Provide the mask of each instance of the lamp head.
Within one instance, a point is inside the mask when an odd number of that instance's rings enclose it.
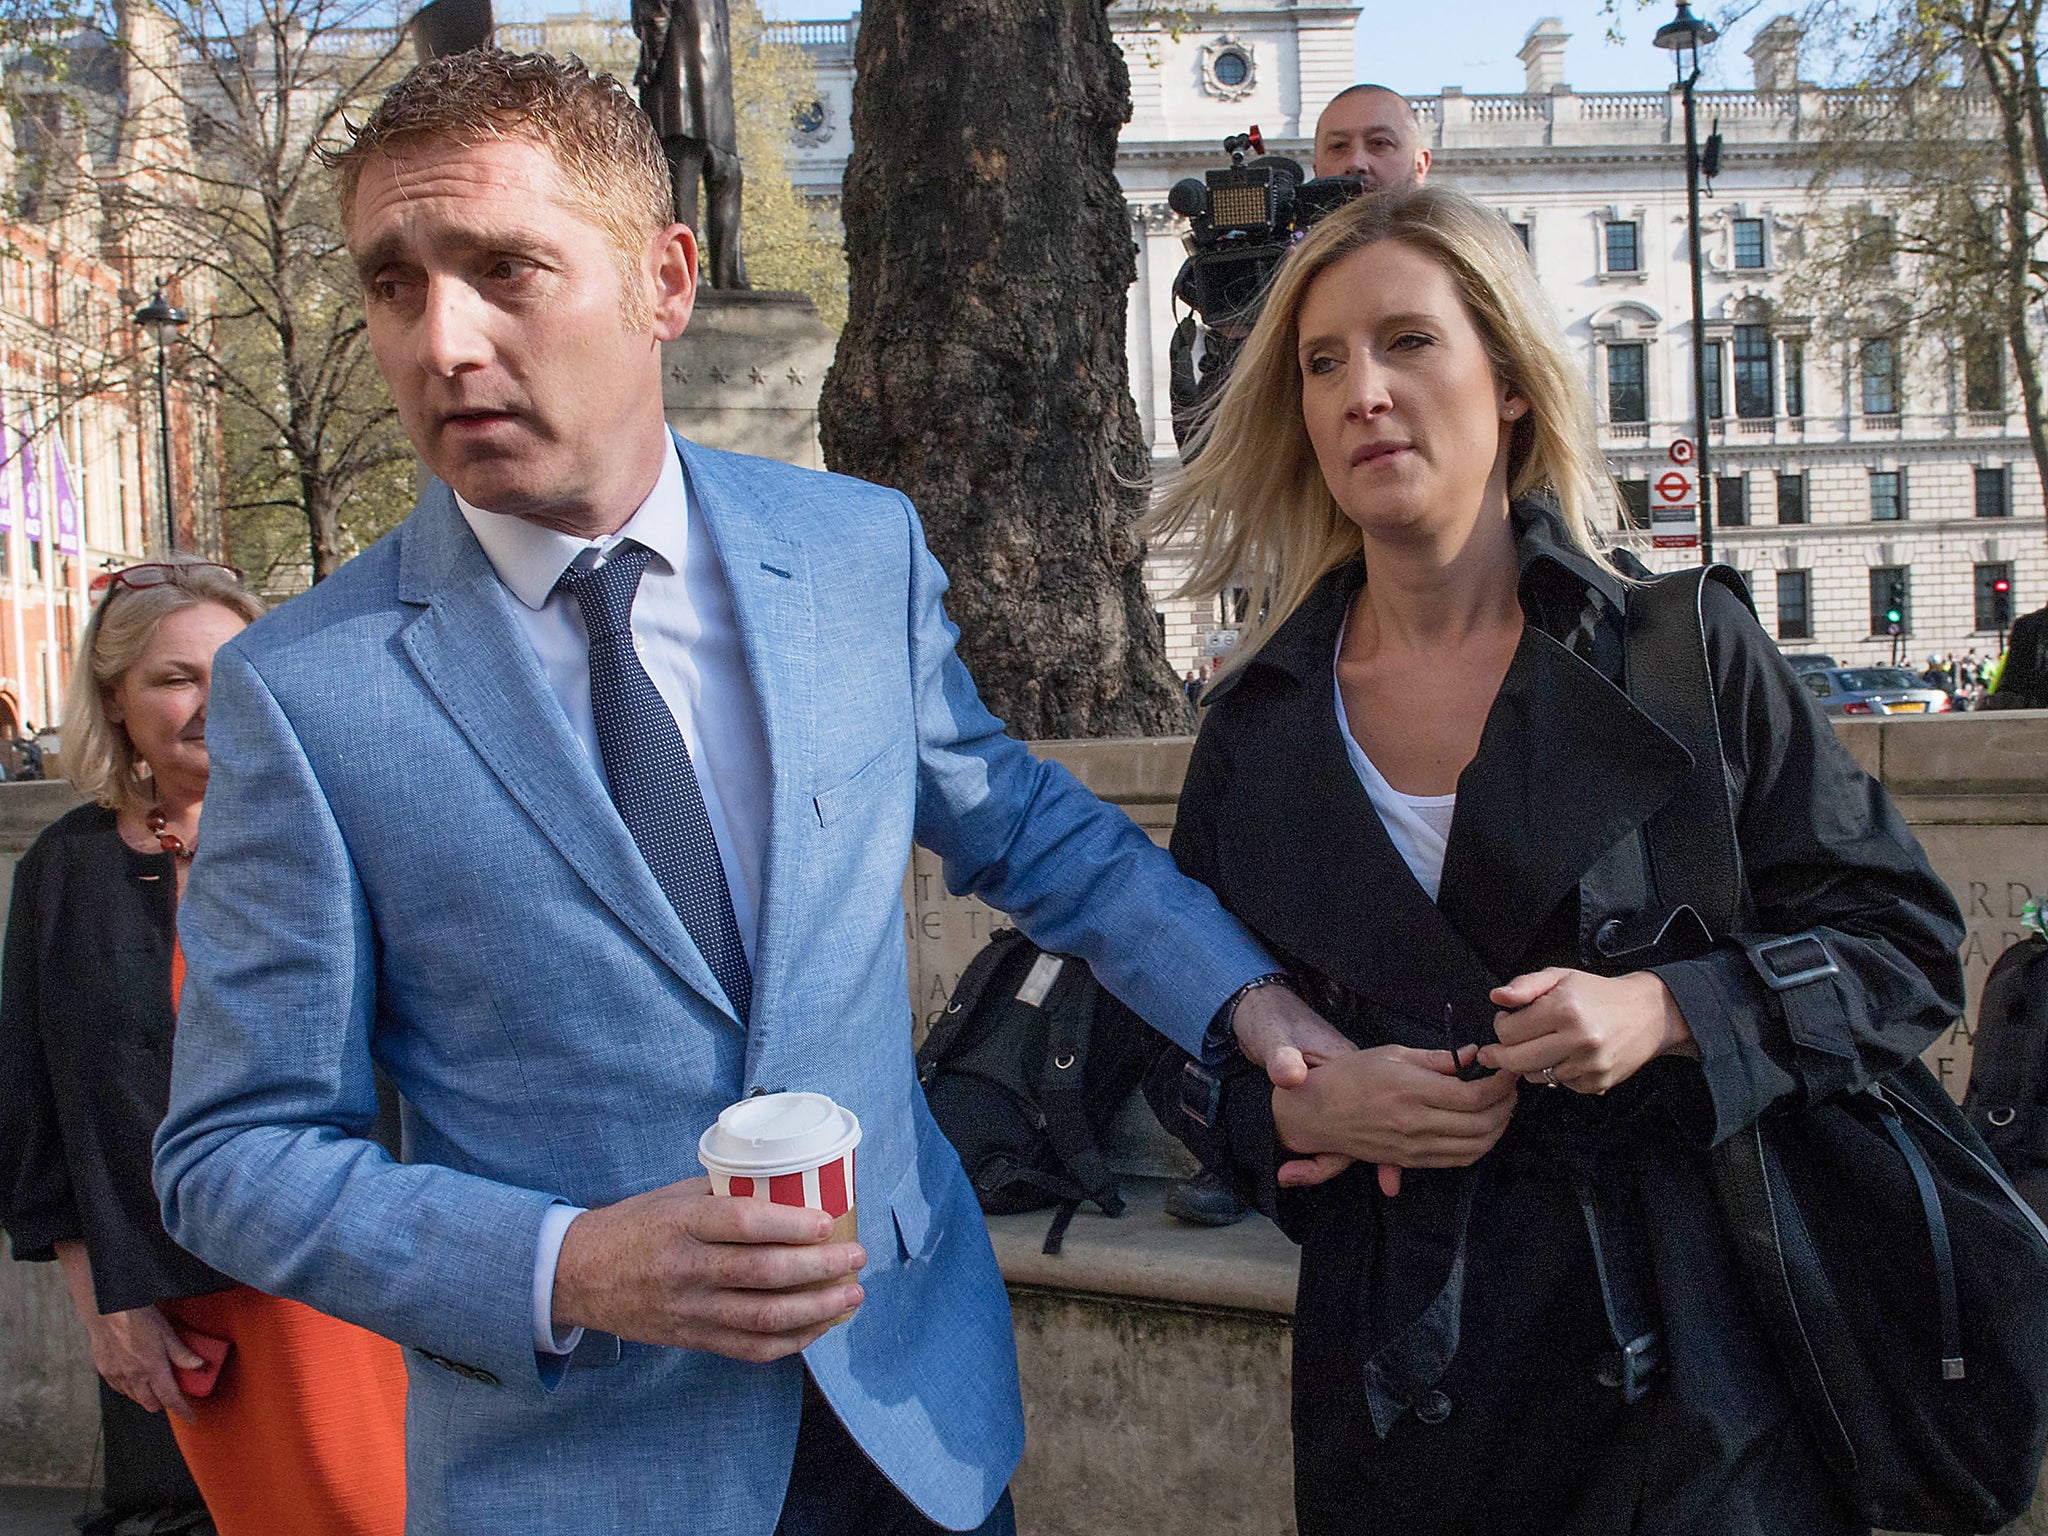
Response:
[[[159,285],[150,301],[134,313],[133,320],[137,325],[152,332],[160,346],[166,345],[187,322],[186,313],[169,303]]]
[[[1656,46],[1673,52],[1675,69],[1680,80],[1698,71],[1700,48],[1717,40],[1718,32],[1712,25],[1691,15],[1687,0],[1680,0],[1675,18],[1658,29],[1653,39]]]

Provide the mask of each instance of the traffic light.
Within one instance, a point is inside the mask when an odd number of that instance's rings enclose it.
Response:
[[[1890,582],[1888,604],[1885,615],[1888,634],[1895,637],[1903,634],[1906,596],[1906,585],[1901,579]]]
[[[2011,622],[2010,607],[2011,582],[2008,578],[2000,577],[1993,581],[1992,586],[1994,605],[1995,624],[2001,630]]]

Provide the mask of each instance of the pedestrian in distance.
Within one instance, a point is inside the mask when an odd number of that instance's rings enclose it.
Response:
[[[417,1532],[870,1536],[1012,1527],[1007,1490],[1024,1434],[1009,1307],[974,1194],[914,1082],[900,881],[913,837],[942,856],[950,887],[985,897],[1046,948],[1086,958],[1107,987],[1188,1048],[1218,1054],[1232,1039],[1297,1064],[1342,1041],[1272,976],[1274,961],[1131,822],[1003,732],[957,658],[942,572],[905,497],[877,486],[695,446],[664,423],[661,349],[689,323],[699,266],[692,230],[673,221],[662,146],[627,92],[575,62],[476,50],[422,64],[393,86],[333,161],[375,359],[432,481],[398,530],[221,650],[210,722],[217,767],[182,927],[191,970],[156,1178],[173,1235],[218,1268],[335,1311],[409,1346],[409,1519]],[[697,1138],[735,1100],[779,1089],[823,1092],[858,1118],[857,1241],[833,1241],[823,1212],[710,1194]],[[406,1161],[369,1142],[374,1061],[403,1094]]]
[[[89,803],[61,817],[37,839],[15,872],[0,996],[0,1215],[18,1259],[58,1261],[102,1382],[109,1516],[156,1517],[155,1531],[217,1529],[221,1536],[397,1536],[403,1528],[404,1371],[397,1347],[349,1324],[237,1284],[179,1247],[166,1233],[150,1184],[151,1139],[165,1110],[185,962],[173,927],[196,847],[211,765],[206,734],[211,669],[219,647],[262,611],[234,570],[187,554],[112,572],[84,630],[66,698],[65,771]],[[290,1049],[292,1016],[285,1010],[263,1024]],[[161,1415],[168,1415],[176,1448],[164,1444]]]
[[[1747,1301],[1710,1180],[1708,1148],[1771,1109],[1908,1062],[1961,1011],[1960,915],[1880,789],[1858,769],[1733,587],[1707,582],[1704,629],[1755,921],[1741,936],[1714,935],[1646,876],[1645,831],[1688,782],[1695,760],[1620,687],[1640,580],[1599,554],[1593,531],[1619,519],[1582,377],[1508,224],[1460,192],[1435,186],[1361,201],[1326,218],[1284,265],[1188,470],[1166,491],[1150,533],[1195,544],[1193,595],[1248,584],[1255,615],[1211,692],[1180,804],[1172,851],[1282,958],[1357,1047],[1271,1091],[1270,1138],[1237,1145],[1246,1183],[1304,1246],[1292,1338],[1297,1509],[1302,1536],[1616,1536],[1819,1536],[1862,1529],[1805,1425]],[[1829,1050],[1796,1044],[1762,966],[1795,933],[1831,958],[1801,1021]]]

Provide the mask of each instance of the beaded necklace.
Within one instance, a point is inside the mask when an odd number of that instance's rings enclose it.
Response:
[[[167,830],[167,818],[160,809],[150,811],[146,819],[148,830],[157,837],[161,850],[175,858],[191,861],[196,851],[196,842],[190,847],[177,835]]]

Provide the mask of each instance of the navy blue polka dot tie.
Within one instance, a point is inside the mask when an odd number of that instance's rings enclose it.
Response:
[[[744,1024],[750,1012],[752,980],[724,871],[691,755],[673,714],[638,658],[630,627],[632,605],[652,551],[628,539],[617,544],[600,564],[566,570],[555,589],[573,596],[581,608],[589,638],[589,670],[594,724],[611,798],[659,884]]]

